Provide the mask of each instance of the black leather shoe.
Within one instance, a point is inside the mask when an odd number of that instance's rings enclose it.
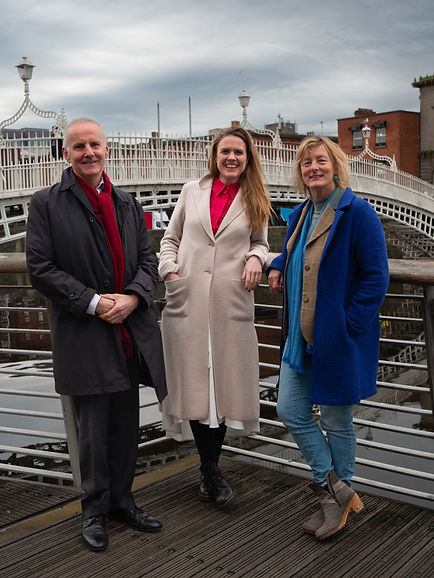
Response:
[[[126,510],[118,510],[110,512],[109,515],[110,519],[127,523],[127,525],[136,530],[147,532],[158,532],[162,527],[162,523],[157,519],[135,506],[132,506]]]
[[[207,480],[203,474],[201,477],[199,489],[199,497],[200,501],[207,502],[213,501],[214,497],[213,496],[212,489],[208,483]]]
[[[96,515],[82,519],[82,538],[87,547],[92,551],[102,551],[106,549],[108,545],[108,537],[105,529],[106,515]]]

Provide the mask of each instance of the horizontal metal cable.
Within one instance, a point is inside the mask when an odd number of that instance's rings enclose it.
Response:
[[[28,289],[33,290],[33,287],[30,285],[16,285],[0,284],[0,290],[5,289]]]
[[[0,451],[8,452],[25,455],[32,456],[49,458],[67,460],[69,462],[70,458],[69,454],[65,453],[55,452],[43,450],[39,450],[28,448],[19,447],[3,445],[0,445]]]
[[[26,329],[8,328],[1,327],[0,332],[4,333],[25,334],[50,334],[50,330],[48,329]]]
[[[396,446],[379,442],[357,438],[357,445],[363,446],[383,451],[391,452],[400,454],[412,457],[425,459],[434,460],[434,453],[413,449],[415,448],[408,448],[400,446]]]
[[[425,295],[421,294],[396,294],[386,293],[385,298],[394,298],[402,300],[403,299],[412,299],[419,300],[423,301]]]
[[[416,386],[401,384],[390,382],[376,381],[377,387],[382,387],[392,389],[403,390],[417,392],[421,393],[422,392],[427,393],[431,392],[429,387],[424,387]]]
[[[164,441],[167,441],[167,437],[165,435],[161,435],[163,436],[156,438],[152,440],[149,440],[145,442],[139,443],[138,448],[139,449],[143,449],[141,448],[147,447],[158,444]]]
[[[22,390],[18,390],[1,388],[0,390],[0,394],[10,395],[14,395],[28,397],[42,398],[59,399],[60,401],[60,395],[55,392],[38,392]]]
[[[273,364],[262,362],[261,363],[260,361],[259,366],[265,368],[269,368],[279,370],[280,368],[281,367],[277,364]]]
[[[274,330],[281,330],[281,326],[279,325],[269,325],[260,323],[256,323],[254,324],[255,328],[267,329]]]
[[[376,428],[394,432],[395,433],[400,433],[407,434],[411,436],[420,437],[430,438],[434,439],[434,432],[431,432],[423,430],[416,430],[408,428],[401,426],[386,424],[378,422],[374,422],[367,420],[356,418],[352,421],[357,425],[361,425],[370,428]]]
[[[430,432],[423,430],[416,430],[400,426],[385,424],[380,422],[376,422],[355,418],[354,417],[353,422],[356,425],[360,425],[372,428],[382,429],[398,433],[402,433],[410,435],[415,437],[434,438],[434,432]],[[283,423],[279,421],[266,418],[260,418],[258,422],[286,429]]]
[[[62,480],[66,480],[73,481],[73,474],[56,471],[26,467],[9,464],[4,464],[0,463],[0,470],[24,474],[34,475],[51,478]]]
[[[377,381],[376,383],[377,387],[390,389],[402,391],[406,391],[420,393],[430,393],[430,387],[415,386],[390,382]],[[273,389],[278,391],[276,384],[271,383],[262,381],[258,381],[260,386],[269,389]]]
[[[371,407],[379,409],[390,410],[412,414],[432,415],[432,411],[428,409],[410,407],[373,401],[365,400],[361,400],[359,403],[360,406]]]
[[[406,496],[411,496],[419,499],[423,499],[434,502],[434,494],[432,493],[415,490],[404,486],[397,486],[386,483],[376,480],[372,480],[357,476],[352,477],[352,484],[359,484],[378,489],[388,491]]]
[[[53,372],[46,371],[46,372],[42,371],[24,370],[8,368],[9,369],[0,369],[0,374],[12,375],[21,376],[27,376],[40,377],[53,378]],[[32,392],[29,392],[29,395],[32,395]],[[1,389],[0,392],[1,394]]]
[[[392,316],[380,315],[379,318],[381,320],[397,321],[408,322],[423,322],[423,318],[414,318],[404,317]]]
[[[62,433],[48,432],[37,430],[33,430],[17,428],[13,428],[0,426],[0,433],[37,437],[66,441],[67,440],[66,435]]]
[[[44,358],[48,358],[52,357],[52,351],[36,350],[18,349],[4,348],[0,348],[0,353],[13,354],[26,355],[44,357]]]
[[[63,414],[52,413],[50,412],[45,412],[30,410],[19,409],[15,409],[0,407],[0,413],[3,414],[16,415],[41,418],[63,420]]]
[[[362,465],[371,467],[385,471],[393,472],[398,474],[407,475],[420,479],[430,480],[434,480],[434,473],[426,472],[422,471],[386,463],[370,460],[363,458],[356,458],[356,463]]]
[[[44,312],[48,311],[47,307],[36,307],[18,306],[20,307],[12,306],[0,306],[0,311],[21,311],[40,312]]]
[[[363,446],[372,448],[378,450],[391,452],[413,457],[424,459],[434,460],[434,453],[417,450],[400,446],[396,446],[379,442],[357,438],[356,441],[358,446]],[[293,442],[259,434],[250,434],[249,438],[261,441],[267,444],[286,447],[293,449],[299,450],[297,443]],[[321,433],[326,437],[325,431]]]
[[[389,338],[381,338],[378,340],[382,343],[387,343],[401,345],[407,345],[419,347],[423,347],[426,345],[424,341],[402,340],[395,339]]]
[[[426,364],[418,364],[402,362],[398,362],[386,360],[381,360],[381,358],[378,362],[378,365],[389,366],[400,367],[410,369],[427,370],[428,368]]]

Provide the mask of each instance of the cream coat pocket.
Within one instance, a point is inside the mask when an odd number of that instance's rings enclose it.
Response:
[[[179,278],[165,283],[166,297],[167,302],[163,314],[166,317],[170,316],[175,317],[187,317],[189,314],[189,278]]]
[[[245,281],[235,280],[231,280],[230,293],[228,296],[229,312],[230,318],[236,321],[253,322],[254,318],[254,291],[248,292],[245,288]]]

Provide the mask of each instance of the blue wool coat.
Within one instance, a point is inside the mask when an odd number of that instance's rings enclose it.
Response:
[[[379,309],[383,301],[389,282],[387,254],[383,228],[375,210],[365,201],[357,197],[348,187],[341,198],[322,254],[318,272],[313,344],[311,398],[312,403],[328,405],[351,405],[375,394],[379,348]],[[268,269],[278,269],[285,277],[288,263],[287,243],[296,227],[306,201],[290,215],[283,253],[274,259]],[[281,356],[287,332],[283,328],[281,339]],[[286,279],[284,279],[284,306],[286,303]]]

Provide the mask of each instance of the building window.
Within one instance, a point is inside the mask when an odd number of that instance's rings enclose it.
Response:
[[[386,144],[386,126],[382,127],[376,128],[376,146],[385,146]]]
[[[353,149],[362,149],[362,134],[361,130],[357,130],[353,131]]]

